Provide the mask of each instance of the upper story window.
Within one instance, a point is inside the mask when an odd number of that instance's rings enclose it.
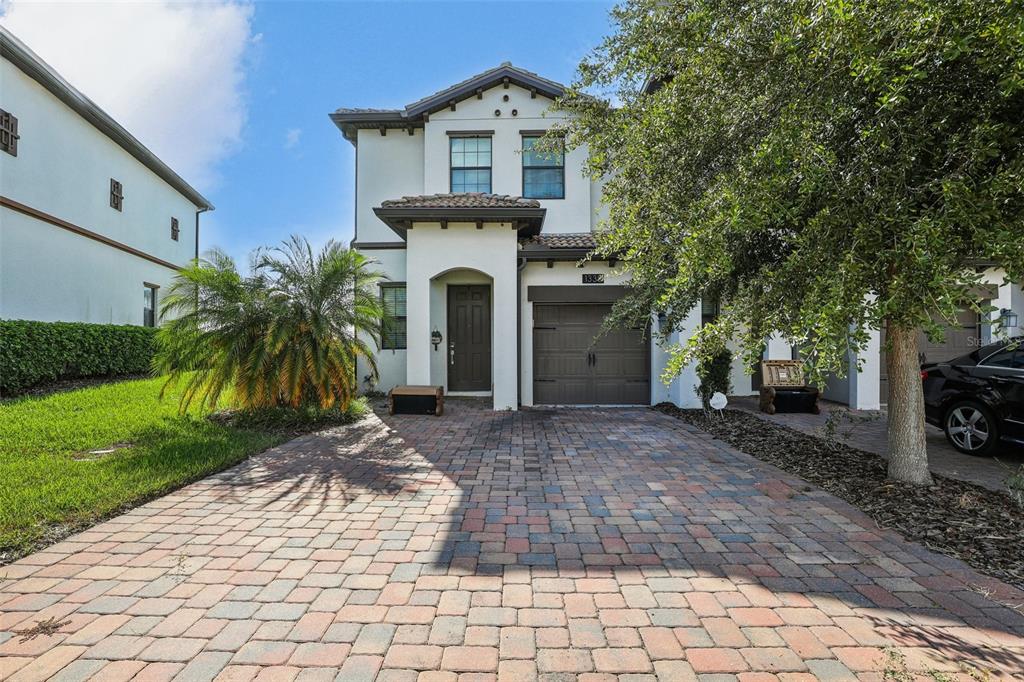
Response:
[[[110,206],[116,210],[121,211],[123,207],[123,193],[122,184],[111,177],[110,182]]]
[[[8,153],[13,156],[17,156],[17,143],[19,138],[18,131],[18,118],[6,111],[0,109],[0,150]]]
[[[535,199],[563,199],[565,195],[564,154],[564,149],[554,152],[544,152],[534,149],[535,144],[541,139],[540,135],[523,137],[522,161],[523,165],[523,197]]]
[[[450,191],[454,193],[474,192],[491,193],[491,171],[492,149],[490,137],[451,137],[450,142],[450,165],[451,169],[450,184]]]
[[[155,285],[146,283],[144,286],[144,298],[143,321],[143,325],[147,327],[156,327],[157,288],[159,288]]]
[[[171,217],[171,225],[170,227],[172,240],[178,241],[180,232],[178,219],[174,217]]]
[[[386,283],[381,285],[381,298],[388,317],[383,327],[381,337],[381,349],[406,349],[407,345],[406,324],[406,285],[399,283]]]

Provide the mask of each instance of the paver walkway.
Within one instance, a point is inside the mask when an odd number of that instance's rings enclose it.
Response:
[[[767,415],[759,410],[757,396],[730,397],[730,407],[748,412],[766,420],[774,421],[805,433],[820,435],[824,433],[830,417],[834,425],[833,435],[853,447],[887,457],[887,412],[874,410],[853,410],[844,405],[828,401],[821,401],[821,413],[817,415],[801,413]],[[980,457],[960,453],[949,444],[942,429],[926,424],[927,449],[930,469],[934,472],[950,478],[972,482],[992,490],[1007,491],[1006,480],[1024,464],[1024,448],[1007,443],[1001,443],[994,456]]]
[[[841,502],[734,450],[671,418],[647,409],[491,412],[454,400],[446,417],[372,417],[354,427],[300,439],[129,512],[5,568],[0,591],[0,675],[15,680],[223,679],[346,680],[720,680],[882,679],[883,670],[898,671],[897,650],[911,669],[956,672],[958,661],[991,669],[1005,679],[1024,671],[1024,615],[1000,603],[1024,603],[1024,594],[880,529]],[[56,634],[18,635],[41,622],[61,623]]]

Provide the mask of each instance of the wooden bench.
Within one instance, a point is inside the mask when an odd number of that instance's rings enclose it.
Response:
[[[801,361],[796,360],[763,360],[762,364],[762,384],[760,388],[759,406],[761,411],[769,414],[782,413],[805,412],[819,415],[820,409],[818,405],[819,389],[806,384],[803,374]]]
[[[442,386],[407,385],[405,386],[397,386],[389,392],[388,400],[389,414],[432,414],[436,416],[442,416],[444,409],[444,395]]]

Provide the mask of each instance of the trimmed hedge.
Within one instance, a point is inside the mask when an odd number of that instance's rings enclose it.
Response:
[[[0,395],[13,395],[38,384],[65,379],[141,374],[149,372],[155,348],[155,329],[141,326],[16,320],[0,320]]]

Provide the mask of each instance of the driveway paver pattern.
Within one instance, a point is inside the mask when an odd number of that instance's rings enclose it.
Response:
[[[15,680],[489,680],[879,680],[901,668],[966,680],[961,662],[1009,679],[1024,671],[1024,615],[1010,606],[1024,602],[1024,593],[888,532],[839,500],[664,415],[645,409],[489,411],[471,402],[453,401],[445,418],[375,415],[349,428],[305,436],[138,508],[0,570],[0,677]],[[48,619],[61,624],[56,634],[19,634]]]

